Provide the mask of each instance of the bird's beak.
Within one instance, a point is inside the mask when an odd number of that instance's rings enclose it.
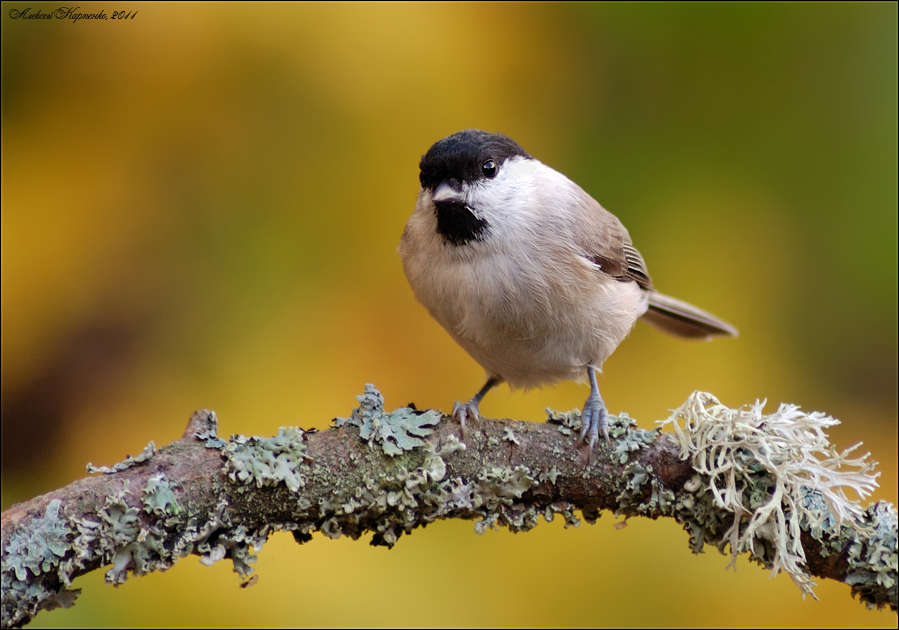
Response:
[[[461,192],[456,190],[447,182],[443,182],[437,186],[433,193],[432,200],[435,204],[446,203],[462,203],[463,199]]]

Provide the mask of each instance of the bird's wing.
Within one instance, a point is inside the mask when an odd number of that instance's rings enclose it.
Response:
[[[600,268],[602,272],[621,282],[635,282],[644,289],[651,290],[653,286],[644,261],[638,250],[633,246],[629,234],[620,221],[585,192],[581,191],[583,198],[579,201],[590,208],[588,212],[581,214],[581,225],[578,226],[576,238],[579,246],[585,253],[585,257]]]

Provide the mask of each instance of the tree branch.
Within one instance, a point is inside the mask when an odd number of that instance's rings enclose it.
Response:
[[[67,589],[75,577],[108,565],[107,581],[117,585],[131,576],[171,567],[178,559],[194,553],[208,564],[227,557],[248,584],[257,550],[273,531],[289,529],[300,544],[317,531],[333,538],[374,533],[371,544],[392,546],[402,534],[440,518],[476,519],[476,532],[497,525],[524,532],[560,513],[567,524],[578,524],[577,510],[592,524],[602,509],[629,516],[672,517],[684,524],[696,553],[706,544],[748,553],[767,568],[787,571],[805,593],[812,590],[810,575],[846,582],[867,606],[897,608],[896,509],[883,501],[864,510],[844,498],[841,487],[853,487],[863,498],[876,483],[864,458],[851,460],[814,442],[824,459],[809,458],[808,440],[821,440],[821,428],[837,421],[784,406],[775,414],[762,417],[759,406],[738,410],[725,409],[711,395],[696,393],[674,416],[675,435],[642,430],[626,415],[611,418],[612,448],[600,445],[593,462],[585,447],[575,445],[580,412],[551,413],[547,424],[502,420],[471,421],[462,442],[457,424],[436,412],[403,408],[387,414],[380,394],[369,385],[353,415],[323,433],[283,427],[275,437],[218,439],[214,412],[195,412],[182,438],[156,452],[152,445],[142,455],[90,476],[2,513],[2,626],[26,625],[40,610],[73,605],[79,589]],[[857,472],[833,472],[838,465],[857,467]]]

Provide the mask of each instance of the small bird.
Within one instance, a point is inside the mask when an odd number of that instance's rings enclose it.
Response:
[[[642,257],[621,222],[570,179],[529,155],[518,143],[505,135],[470,128],[437,141],[420,161],[420,189],[415,209],[407,222],[398,251],[415,296],[461,347],[487,371],[487,382],[467,403],[456,402],[452,414],[464,430],[467,417],[479,419],[479,404],[488,391],[504,381],[513,387],[530,388],[562,380],[589,380],[591,390],[582,412],[581,443],[588,442],[591,456],[600,432],[609,444],[608,413],[597,384],[596,373],[640,318],[669,334],[696,339],[737,335],[736,328],[696,307],[655,291]]]

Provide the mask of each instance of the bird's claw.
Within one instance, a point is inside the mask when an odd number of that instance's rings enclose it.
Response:
[[[467,418],[472,417],[475,421],[479,420],[479,411],[477,403],[471,401],[464,403],[457,401],[454,405],[452,414],[454,419],[459,422],[461,438],[464,440],[465,436]]]
[[[582,427],[579,442],[587,442],[589,449],[592,462],[594,448],[598,440],[599,433],[601,430],[607,445],[611,446],[608,418],[608,412],[602,399],[597,393],[591,393],[584,406],[581,416]]]

